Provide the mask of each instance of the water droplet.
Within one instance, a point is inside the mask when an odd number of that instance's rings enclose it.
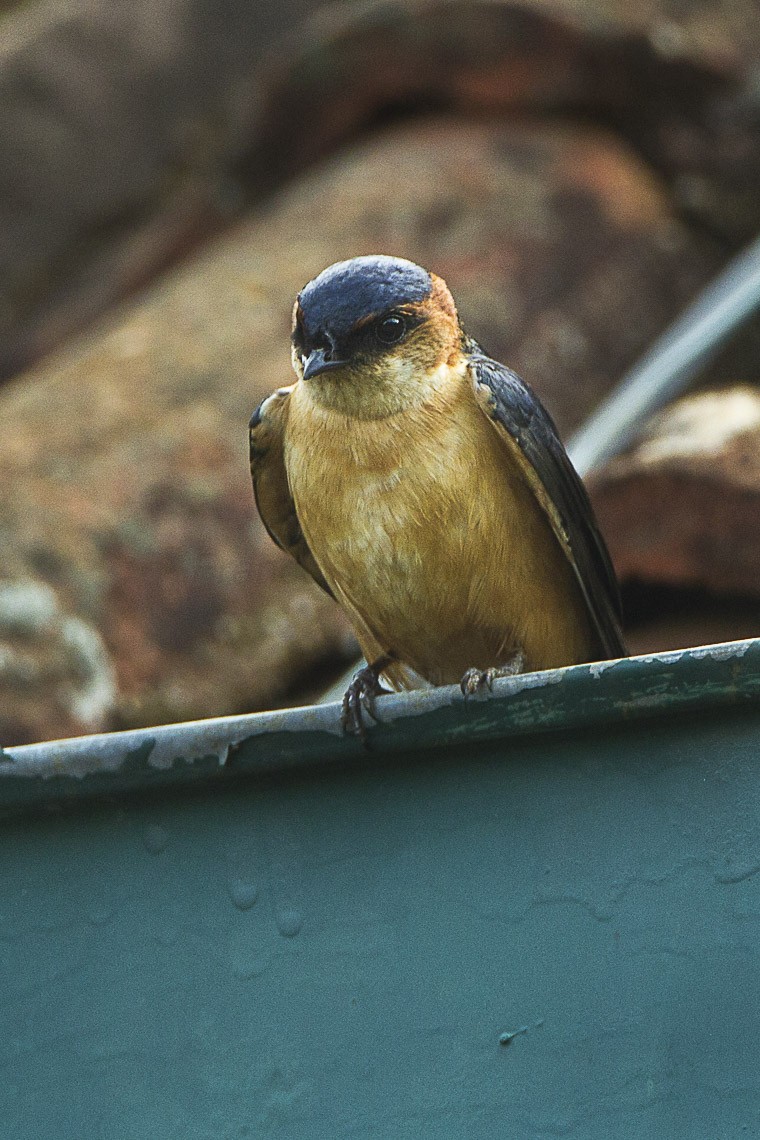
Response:
[[[153,854],[161,853],[166,847],[168,843],[168,834],[164,828],[160,826],[151,826],[146,831],[143,838],[144,845],[147,851]]]
[[[242,911],[250,909],[255,903],[258,897],[258,885],[241,878],[233,878],[228,885],[228,889],[231,900],[236,908]]]
[[[303,917],[300,911],[293,909],[277,910],[276,921],[277,927],[281,935],[285,937],[295,937],[300,931],[303,924]]]

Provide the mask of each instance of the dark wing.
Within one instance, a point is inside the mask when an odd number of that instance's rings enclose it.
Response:
[[[288,484],[284,460],[283,441],[290,391],[289,387],[277,391],[263,401],[252,415],[249,426],[250,463],[255,501],[266,530],[276,545],[292,556],[332,598],[332,593],[318,566],[302,532]]]
[[[528,385],[509,369],[474,349],[469,359],[476,398],[521,467],[523,475],[545,513],[572,567],[584,597],[589,615],[598,635],[601,649],[606,657],[619,657],[627,654],[620,629],[622,618],[619,588],[604,541],[597,527],[590,502],[582,482],[570,461],[550,417]]]

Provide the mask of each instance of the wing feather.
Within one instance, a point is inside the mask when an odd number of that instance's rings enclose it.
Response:
[[[548,518],[554,533],[571,565],[583,595],[592,624],[598,635],[601,650],[606,657],[619,657],[627,654],[621,631],[622,612],[618,585],[604,541],[597,527],[586,491],[561,442],[553,422],[528,385],[509,369],[488,357],[474,345],[470,357],[470,367],[476,399],[519,464],[525,479]]]
[[[291,387],[278,390],[263,401],[252,415],[249,426],[250,463],[255,501],[266,530],[276,545],[293,557],[330,596],[334,596],[323,575],[302,532],[288,484],[284,458],[283,441]]]

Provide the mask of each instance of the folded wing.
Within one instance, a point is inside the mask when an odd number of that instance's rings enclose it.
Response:
[[[250,463],[255,501],[266,530],[276,545],[292,556],[332,598],[332,593],[303,535],[288,484],[284,459],[283,441],[291,388],[282,388],[266,398],[252,415],[249,426]]]
[[[618,585],[604,541],[597,527],[585,488],[566,453],[553,422],[528,385],[509,369],[488,357],[473,345],[470,367],[476,399],[520,467],[525,479],[550,522],[553,531],[573,569],[599,640],[600,657],[618,657],[627,655],[621,630],[621,605]]]

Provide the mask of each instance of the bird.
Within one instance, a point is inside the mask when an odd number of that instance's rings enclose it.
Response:
[[[619,587],[583,483],[573,467],[550,416],[528,384],[506,366],[492,359],[462,330],[453,296],[442,278],[403,257],[370,254],[335,263],[310,280],[298,294],[293,310],[291,354],[296,381],[263,399],[249,424],[251,472],[256,505],[267,532],[345,610],[367,662],[355,675],[344,696],[341,718],[344,731],[366,737],[365,711],[375,720],[375,698],[388,691],[459,683],[466,697],[490,688],[495,677],[625,656]]]

